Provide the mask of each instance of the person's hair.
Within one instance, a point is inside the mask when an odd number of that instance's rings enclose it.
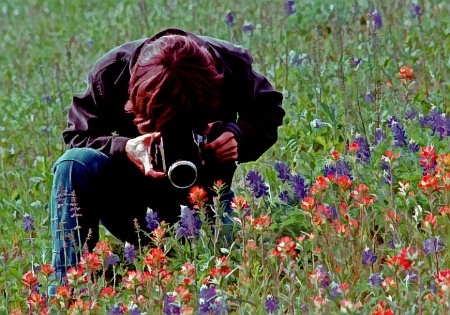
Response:
[[[206,47],[199,45],[195,39],[189,36],[169,35],[160,38],[145,45],[140,53],[137,62],[132,71],[129,87],[130,98],[125,107],[126,111],[135,115],[134,122],[141,134],[156,131],[161,131],[171,122],[186,123],[194,129],[199,129],[205,128],[211,113],[220,106],[219,90],[224,76],[218,73],[215,60]]]

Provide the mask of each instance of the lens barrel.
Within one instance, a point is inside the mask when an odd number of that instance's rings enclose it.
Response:
[[[197,178],[197,169],[194,163],[185,160],[181,160],[172,164],[169,168],[167,175],[170,181],[174,187],[182,189],[188,188],[192,186],[195,182]]]

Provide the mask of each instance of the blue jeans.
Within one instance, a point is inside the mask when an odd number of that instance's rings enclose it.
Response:
[[[147,223],[145,218],[148,207],[157,212],[160,219],[168,223],[176,223],[179,219],[181,204],[189,204],[187,198],[189,189],[181,190],[172,186],[167,179],[153,179],[146,176],[128,160],[115,160],[96,150],[88,148],[75,148],[67,151],[57,160],[53,168],[54,178],[53,182],[50,208],[51,216],[52,248],[52,265],[55,269],[57,281],[61,282],[69,268],[76,265],[79,260],[82,246],[86,246],[91,252],[99,238],[99,224],[103,225],[109,232],[122,241],[138,245],[138,235],[136,231],[136,221],[142,230],[147,230]],[[229,202],[233,195],[231,191],[226,197],[227,203],[226,211],[230,213]],[[141,244],[146,244],[149,240],[141,233]]]

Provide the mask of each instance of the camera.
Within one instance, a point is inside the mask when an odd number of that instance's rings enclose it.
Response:
[[[221,134],[222,124],[218,122],[213,124],[208,134],[200,134],[191,129],[179,128],[173,128],[163,131],[159,140],[154,142],[151,149],[152,161],[152,165],[154,169],[164,172],[166,176],[174,187],[181,189],[185,189],[194,185],[198,177],[208,160],[213,158],[211,153],[205,151],[204,147],[209,141],[212,142]]]

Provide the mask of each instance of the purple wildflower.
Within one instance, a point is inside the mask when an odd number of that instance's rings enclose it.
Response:
[[[278,173],[278,178],[280,178],[284,183],[286,180],[290,180],[291,176],[292,176],[291,173],[288,163],[278,162],[276,162],[275,165],[275,169]]]
[[[256,198],[259,198],[263,196],[267,196],[268,194],[268,188],[261,175],[258,171],[254,170],[250,170],[247,175],[246,180],[250,182],[249,183],[254,193]]]
[[[355,138],[354,142],[359,145],[359,149],[356,153],[356,156],[358,159],[360,163],[366,163],[370,162],[371,158],[370,153],[370,149],[367,140],[365,136],[360,135]]]
[[[322,171],[324,177],[331,176],[329,175],[338,177],[345,176],[351,180],[353,179],[353,177],[351,173],[351,167],[348,161],[339,160],[336,162],[336,166],[332,165],[333,164],[327,165],[325,166]]]
[[[161,221],[160,220],[157,213],[150,209],[147,209],[147,213],[145,218],[147,222],[148,223],[147,228],[151,231],[155,230],[160,224]]]
[[[381,169],[385,171],[384,174],[384,183],[389,185],[393,184],[393,177],[391,173],[391,168],[389,164],[390,163],[384,162],[386,161],[381,161]]]
[[[410,109],[406,110],[405,115],[405,120],[414,120],[418,115],[418,111],[414,108],[408,108]]]
[[[288,191],[287,190],[283,190],[279,195],[279,199],[286,203],[290,203],[292,200],[292,199]]]
[[[397,120],[395,116],[391,116],[387,121],[387,124],[389,128],[390,128],[393,135],[394,140],[393,141],[393,145],[397,147],[402,147],[407,146],[406,137],[405,131],[398,120]]]
[[[190,209],[186,206],[181,207],[181,220],[180,224],[177,228],[177,237],[183,236],[189,239],[197,239],[200,234],[200,230],[202,223],[201,219],[196,215],[196,211]]]
[[[268,295],[265,302],[266,310],[266,311],[268,314],[272,314],[276,312],[279,308],[279,301],[275,299],[275,297],[271,295]]]
[[[350,65],[355,68],[361,63],[362,59],[360,58],[355,58],[353,55],[350,59]]]
[[[369,282],[373,287],[378,286],[379,286],[383,283],[384,279],[379,273],[373,273],[369,278]]]
[[[367,92],[364,97],[364,101],[367,103],[373,103],[375,100],[374,96],[371,94],[373,93]]]
[[[396,244],[399,244],[399,240],[398,236],[394,234],[394,236],[393,234],[389,241],[389,245],[391,249],[395,249],[396,248]]]
[[[247,21],[246,21],[242,27],[242,31],[247,32],[251,32],[249,33],[253,34],[254,28],[253,24]]]
[[[372,249],[367,248],[363,250],[362,257],[362,264],[365,265],[372,265],[376,262],[377,258],[377,256],[370,250]]]
[[[336,208],[333,206],[327,205],[326,208],[326,215],[327,219],[333,220],[337,218],[338,216],[338,214]]]
[[[225,299],[217,294],[218,293],[215,286],[209,286],[203,285],[200,290],[199,296],[198,303],[200,313],[198,314],[203,315],[212,314],[217,315],[228,314],[229,310],[228,304],[227,304]]]
[[[379,11],[375,11],[371,14],[372,20],[372,24],[375,30],[380,29],[383,25],[381,13]]]
[[[233,12],[231,11],[227,11],[225,18],[225,22],[229,27],[233,27],[235,24],[234,25],[235,16]]]
[[[113,305],[110,307],[109,314],[112,315],[118,315],[125,314],[125,312],[123,308],[119,305]]]
[[[405,280],[406,281],[409,283],[418,281],[418,277],[413,271],[409,269],[409,270],[406,271],[406,275]]]
[[[299,202],[305,197],[307,193],[308,186],[309,185],[305,184],[305,179],[300,175],[294,175],[291,180],[291,186],[293,190],[293,194],[296,201]]]
[[[127,242],[125,242],[124,253],[124,255],[128,263],[132,264],[135,262],[136,258],[136,251],[133,245]]]
[[[423,246],[422,250],[427,257],[429,255],[432,254],[438,253],[444,250],[444,245],[440,237],[434,237],[436,238],[431,238],[423,242]]]
[[[179,304],[176,300],[176,298],[173,292],[169,292],[165,294],[163,300],[164,304],[164,308],[163,310],[164,314],[169,315],[181,314],[180,313],[180,308]]]
[[[318,265],[315,270],[316,274],[317,274],[321,284],[323,288],[330,286],[330,277],[325,271],[322,265]]]
[[[112,254],[113,255],[109,255],[106,259],[107,264],[113,266],[117,264],[120,260],[116,255]]]
[[[295,13],[296,11],[295,1],[293,0],[287,0],[285,4],[285,7],[286,13],[288,16]]]
[[[410,139],[410,141],[408,143],[408,150],[409,148],[410,152],[415,153],[419,151],[420,149],[420,148],[419,144],[412,139]]]
[[[43,104],[47,104],[51,102],[52,101],[52,97],[48,95],[44,95],[41,100],[41,101]]]
[[[34,223],[34,219],[29,214],[25,214],[22,219],[22,224],[23,228],[26,233],[30,233],[30,232],[35,230]]]
[[[139,306],[135,306],[135,307],[129,309],[129,315],[139,315],[141,314],[141,310]]]
[[[412,16],[413,18],[420,17],[423,15],[423,11],[422,7],[418,4],[412,4],[411,8]]]
[[[423,116],[419,117],[419,124],[423,127],[432,127],[432,135],[434,135],[438,132],[441,140],[446,136],[450,136],[450,119],[447,118],[445,114],[441,112],[438,108],[434,107],[430,109],[428,116]]]
[[[339,285],[334,282],[331,285],[330,298],[333,299],[337,296],[342,293],[342,290]]]
[[[384,141],[386,138],[384,131],[380,128],[376,128],[374,136],[374,139],[373,144],[376,145]]]

